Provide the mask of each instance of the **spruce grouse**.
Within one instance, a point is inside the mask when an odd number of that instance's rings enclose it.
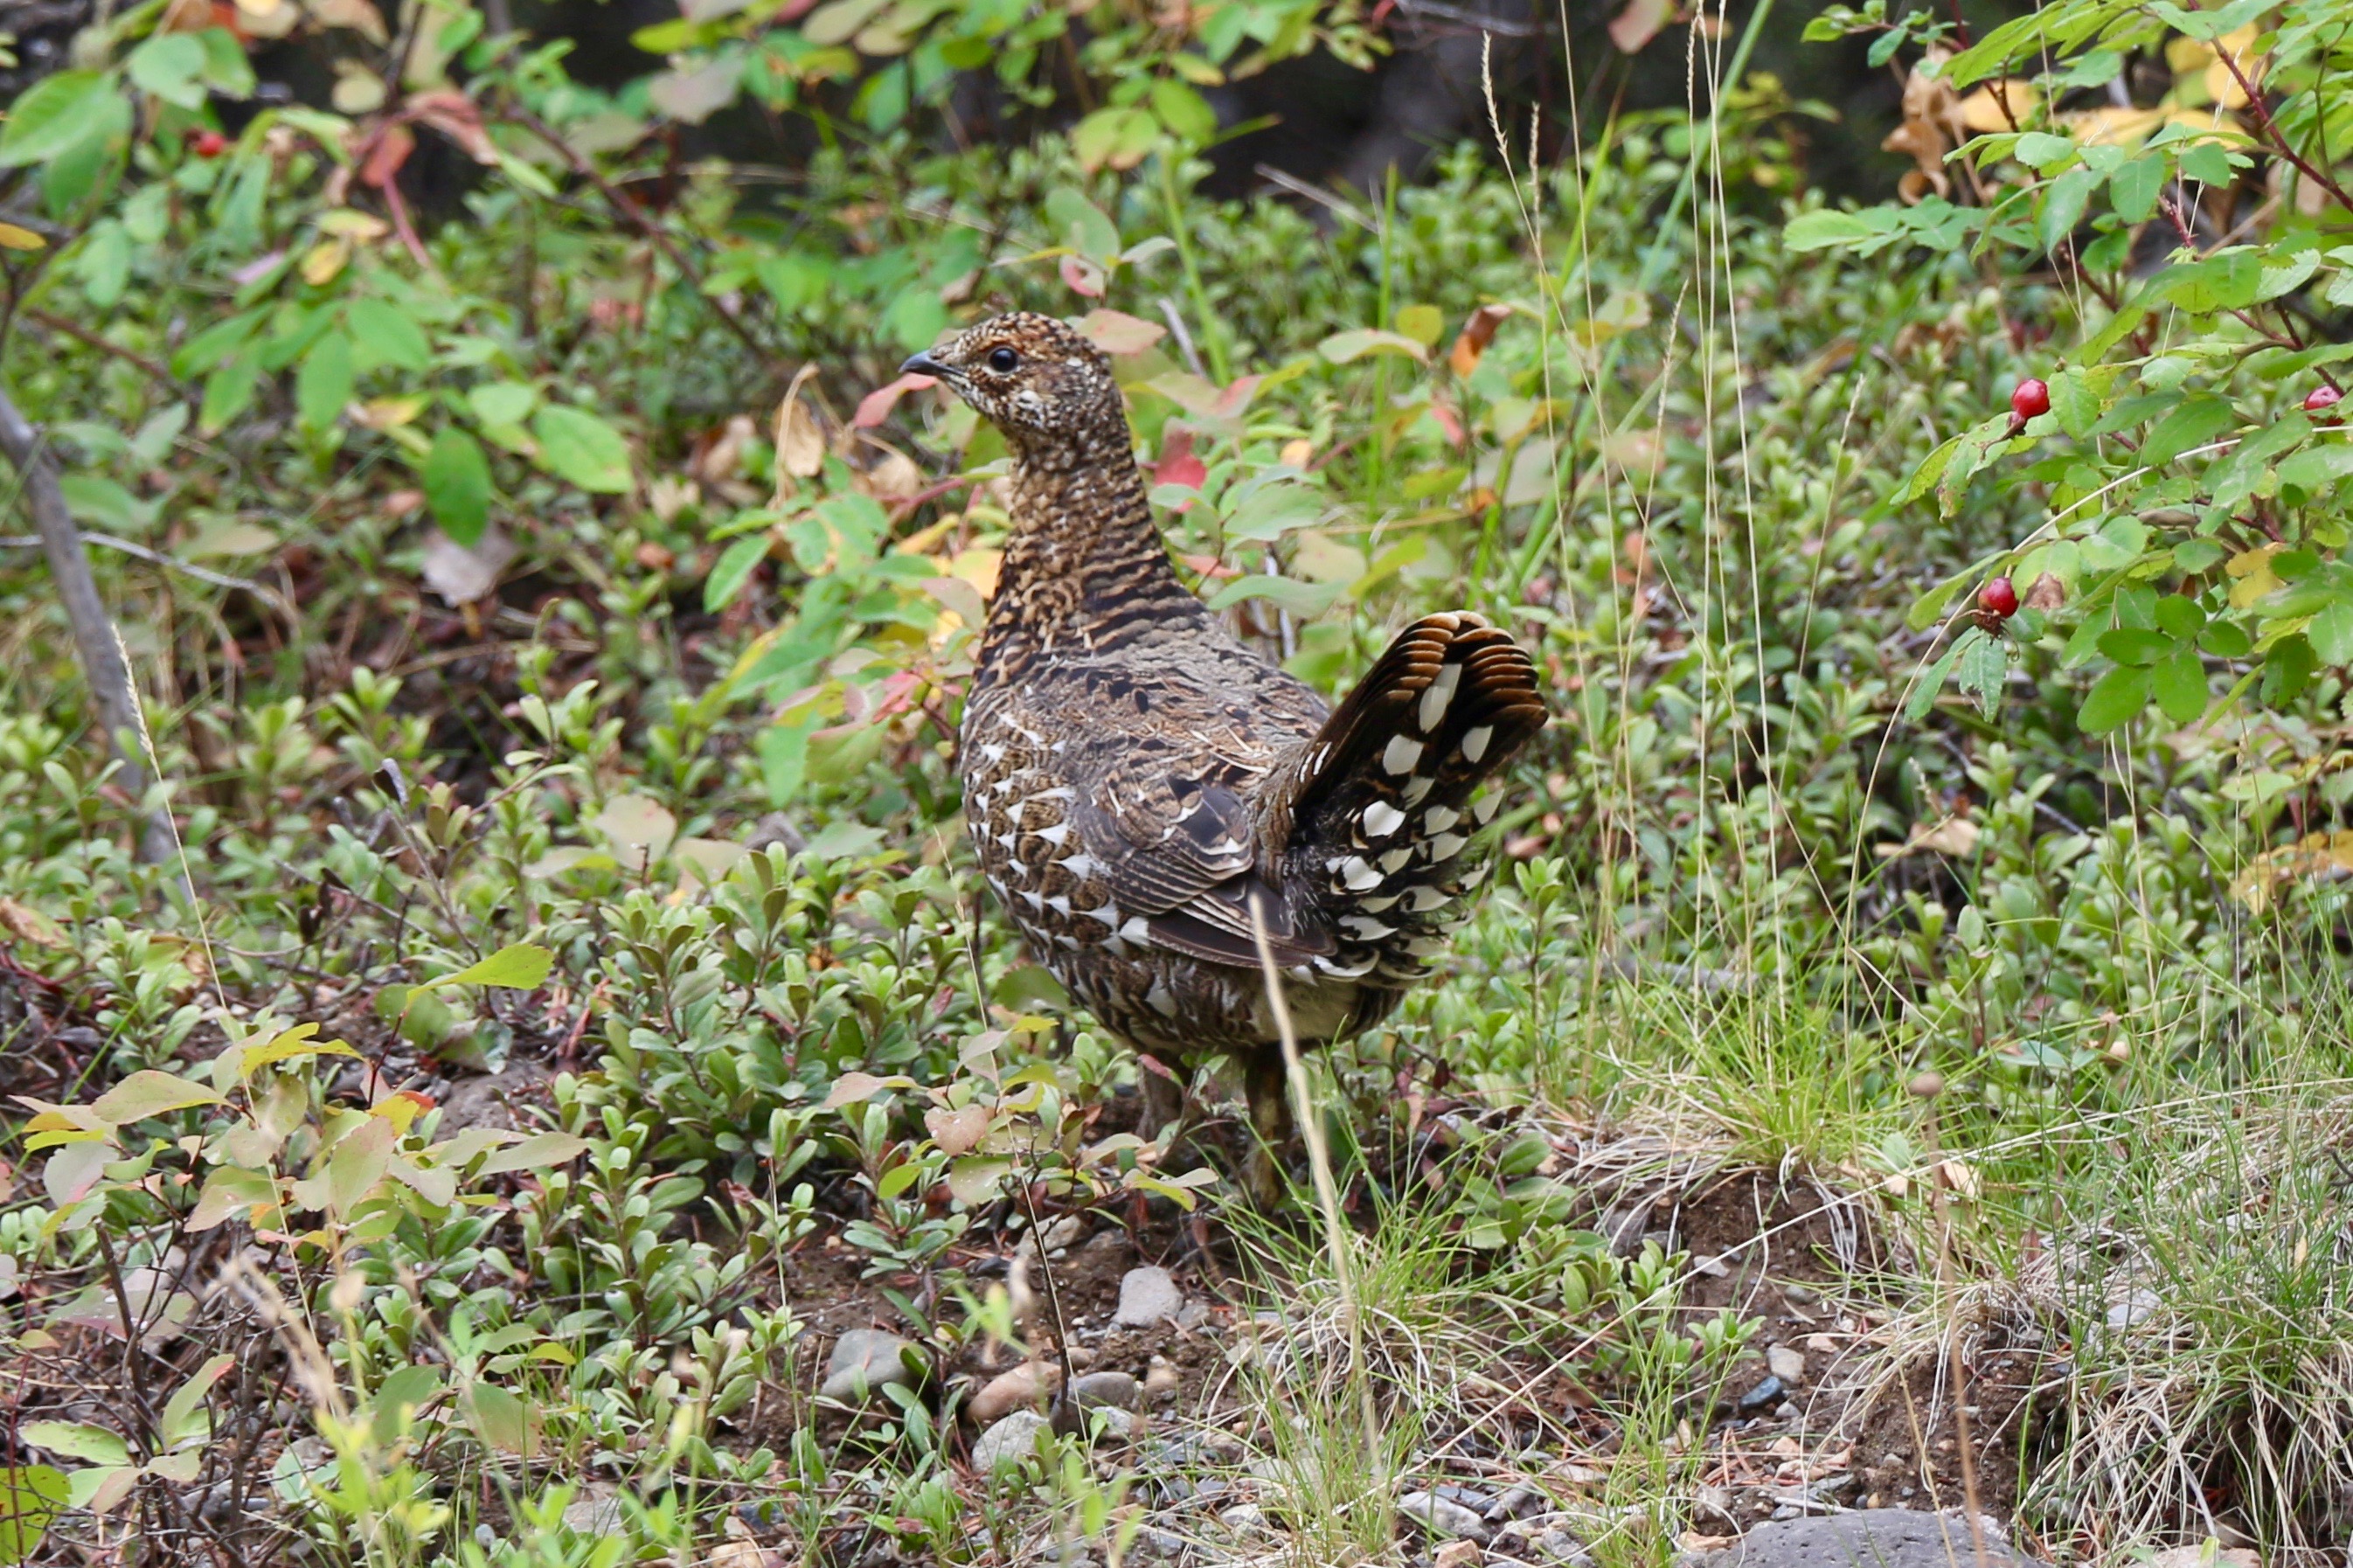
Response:
[[[1177,1071],[1205,1052],[1240,1057],[1259,1143],[1247,1174],[1254,1199],[1275,1196],[1271,1154],[1290,1134],[1282,1053],[1262,984],[1250,904],[1258,906],[1299,1037],[1316,1044],[1379,1020],[1444,949],[1489,866],[1470,837],[1493,816],[1499,796],[1480,788],[1547,720],[1530,660],[1505,633],[1468,612],[1432,615],[1406,628],[1337,710],[1234,637],[1178,577],[1155,529],[1119,390],[1105,355],[1071,327],[1036,313],[994,317],[907,361],[903,371],[935,377],[1001,430],[1011,451],[1011,528],[964,714],[958,752],[967,819],[983,872],[1039,961],[1105,1026]],[[1166,1117],[1182,1100],[1145,1075],[1150,1121]]]

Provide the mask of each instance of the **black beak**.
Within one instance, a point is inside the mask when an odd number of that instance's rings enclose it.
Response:
[[[946,374],[944,368],[926,352],[918,353],[908,358],[901,367],[901,374],[915,374],[939,378]]]

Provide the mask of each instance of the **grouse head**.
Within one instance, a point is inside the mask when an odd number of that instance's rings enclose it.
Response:
[[[934,376],[998,428],[1020,457],[1036,459],[1125,450],[1130,441],[1120,395],[1107,356],[1076,330],[1052,318],[1029,311],[994,316],[905,361],[902,373]]]

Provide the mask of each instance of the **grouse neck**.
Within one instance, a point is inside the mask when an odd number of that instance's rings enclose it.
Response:
[[[1005,652],[1023,642],[1043,650],[1113,646],[1174,618],[1187,621],[1207,616],[1200,603],[1176,576],[1154,523],[1144,480],[1122,429],[1117,439],[1016,450],[1011,479],[1011,530],[985,641]]]

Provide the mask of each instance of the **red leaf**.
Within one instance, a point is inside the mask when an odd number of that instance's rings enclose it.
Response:
[[[415,136],[405,126],[395,124],[386,127],[375,140],[361,167],[360,177],[364,184],[382,190],[389,185],[414,149]]]
[[[1167,334],[1165,327],[1119,311],[1098,308],[1079,322],[1079,331],[1105,353],[1121,356],[1143,353]]]
[[[1173,422],[1165,431],[1162,449],[1154,468],[1154,484],[1177,484],[1198,489],[1207,478],[1206,465],[1193,451],[1194,432]],[[1188,509],[1192,503],[1188,500],[1176,506],[1180,512]]]
[[[890,416],[900,398],[906,393],[926,389],[937,384],[936,378],[920,374],[905,374],[868,395],[859,405],[851,422],[854,427],[870,428],[881,426]]]
[[[1460,448],[1464,443],[1465,431],[1460,416],[1450,405],[1433,399],[1429,407],[1430,415],[1444,432],[1451,445]]]
[[[1066,254],[1060,258],[1059,268],[1062,281],[1076,293],[1090,299],[1101,299],[1106,291],[1103,271],[1094,264],[1078,256]]]

